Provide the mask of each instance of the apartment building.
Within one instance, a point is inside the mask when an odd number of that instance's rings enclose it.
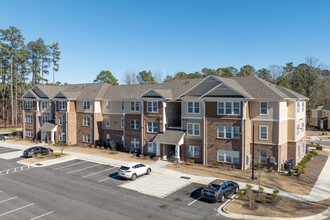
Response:
[[[316,127],[322,130],[330,130],[330,103],[329,105],[319,106],[313,109],[312,110],[312,115],[310,125],[314,127]]]
[[[201,79],[177,80],[162,84],[126,85],[113,86],[106,84],[79,84],[59,86],[36,85],[22,96],[24,111],[23,135],[37,140],[52,142],[64,142],[70,145],[88,145],[92,144],[103,146],[113,143],[122,146],[127,150],[136,151],[148,155],[155,156],[165,160],[174,157],[182,161],[192,159],[196,162],[209,165],[217,161],[224,163],[233,164],[238,168],[244,170],[251,167],[252,149],[254,142],[255,152],[255,162],[279,170],[287,160],[292,159],[298,162],[302,159],[306,152],[305,142],[306,110],[306,104],[307,98],[297,93],[282,87],[274,85],[254,76],[225,78],[212,76]]]

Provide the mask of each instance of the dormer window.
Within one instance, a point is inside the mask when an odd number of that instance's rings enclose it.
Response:
[[[24,104],[24,108],[27,109],[32,109],[33,107],[33,102],[31,101],[25,101]]]
[[[188,102],[188,113],[191,114],[199,114],[200,112],[200,106],[199,104],[201,103],[197,102]]]
[[[90,101],[84,101],[83,104],[83,110],[90,110]]]
[[[48,109],[48,101],[42,101],[42,109]]]
[[[147,102],[147,112],[150,113],[158,113],[158,102]]]
[[[59,101],[58,104],[58,109],[61,110],[65,110],[65,101]]]
[[[260,102],[260,115],[268,115],[268,102]]]
[[[106,109],[109,110],[110,110],[110,101],[107,101],[106,104]]]

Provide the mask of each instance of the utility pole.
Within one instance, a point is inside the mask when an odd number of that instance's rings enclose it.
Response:
[[[255,179],[254,174],[254,155],[255,143],[254,138],[255,140],[254,134],[255,126],[253,121],[253,128],[252,133],[253,137],[253,141],[252,156],[252,180],[254,180]]]

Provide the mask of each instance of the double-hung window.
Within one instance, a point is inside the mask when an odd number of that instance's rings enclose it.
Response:
[[[32,123],[32,115],[25,115],[25,122],[30,123]]]
[[[139,146],[140,144],[139,143],[139,139],[137,138],[132,138],[131,141],[130,145],[131,149],[137,148],[141,147]]]
[[[26,131],[25,135],[29,137],[32,137],[32,129],[28,129],[24,130]]]
[[[122,116],[121,121],[121,128],[124,128],[124,118]]]
[[[297,129],[296,127],[297,131],[296,129],[296,135],[299,136],[300,132],[300,126],[301,125],[297,124]]]
[[[131,112],[136,112],[140,111],[140,102],[138,101],[132,101],[131,100],[130,105]]]
[[[110,127],[110,117],[106,117],[106,127]]]
[[[188,136],[200,136],[200,124],[198,123],[187,123],[187,130]]]
[[[297,113],[300,113],[300,103],[301,102],[297,101]]]
[[[260,102],[260,115],[268,115],[268,102]]]
[[[65,142],[63,141],[67,140],[65,138],[65,133],[59,133],[59,141]]]
[[[59,125],[64,125],[65,123],[65,116],[63,116],[59,118]]]
[[[130,123],[130,128],[134,130],[138,130],[140,127],[140,121],[138,120],[131,120]]]
[[[106,110],[110,110],[110,101],[106,101]]]
[[[264,151],[260,151],[260,164],[267,164],[267,152]]]
[[[156,122],[148,122],[148,132],[155,133],[159,132],[158,131],[158,123]]]
[[[218,138],[235,139],[239,139],[240,137],[240,128],[237,126],[219,126],[218,129]]]
[[[188,157],[199,158],[200,156],[200,147],[198,146],[193,146],[189,145],[188,148]]]
[[[121,103],[121,111],[124,111],[125,109],[125,102],[123,100]]]
[[[42,101],[42,107],[43,111],[44,109],[48,109],[48,101]]]
[[[301,125],[301,130],[302,134],[303,134],[305,130],[305,125],[303,121]]]
[[[302,104],[302,112],[306,111],[305,110],[305,102],[301,102]]]
[[[90,134],[86,133],[84,133],[83,138],[83,142],[88,142],[86,143],[90,142]]]
[[[24,108],[27,109],[32,109],[33,105],[33,102],[31,101],[25,101],[24,104]]]
[[[58,109],[61,110],[65,110],[65,101],[59,101],[58,104]]]
[[[48,120],[48,115],[42,115],[42,124],[46,123]]]
[[[83,125],[85,126],[89,126],[90,124],[90,118],[89,117],[85,117],[84,119],[83,117]]]
[[[188,102],[187,109],[188,107],[188,113],[191,114],[199,114],[200,112],[200,103],[198,102]]]
[[[268,126],[259,126],[259,139],[262,140],[268,140]]]
[[[230,163],[239,164],[239,151],[222,150],[218,150],[218,161],[221,162],[225,162]]]
[[[83,110],[90,110],[91,105],[90,107],[90,101],[83,101]]]
[[[156,153],[157,151],[157,143],[152,142],[148,142],[148,150],[147,148],[148,153]]]
[[[158,103],[157,101],[153,102],[149,101],[147,103],[147,112],[150,113],[158,113]]]
[[[218,115],[240,115],[240,102],[218,102],[217,109]]]

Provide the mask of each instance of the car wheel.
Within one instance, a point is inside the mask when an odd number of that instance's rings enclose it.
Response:
[[[221,197],[220,201],[223,202],[224,202],[225,198],[224,199],[224,195],[221,195]]]
[[[30,156],[35,157],[36,157],[36,154],[35,153]]]
[[[151,169],[149,167],[146,172],[146,175],[149,175],[151,173]]]
[[[134,182],[137,177],[136,173],[135,175],[134,173],[131,178],[132,182],[133,180]]]

